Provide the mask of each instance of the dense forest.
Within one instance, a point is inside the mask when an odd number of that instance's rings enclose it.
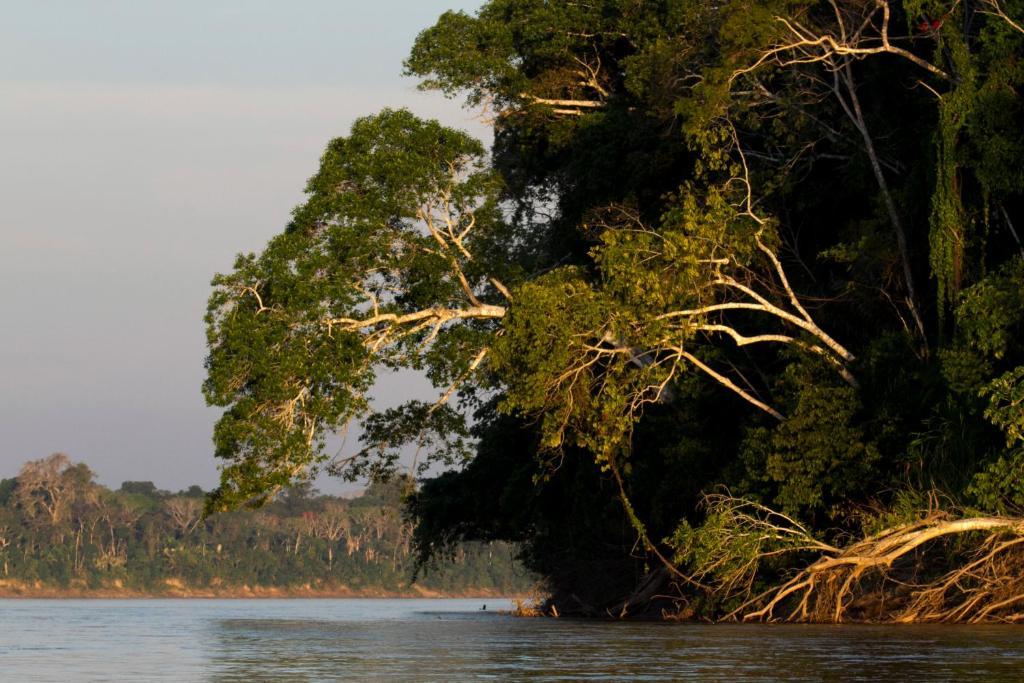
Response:
[[[404,110],[386,110],[358,120],[347,134],[330,142],[290,221],[260,254],[240,254],[231,271],[215,277],[208,310],[207,401],[224,409],[213,434],[223,479],[209,501],[211,511],[258,507],[325,468],[342,477],[418,477],[405,502],[417,521],[412,541],[421,562],[468,540],[515,542],[525,565],[546,579],[552,608],[564,614],[754,620],[1024,621],[1024,10],[1022,0],[489,0],[475,13],[447,12],[417,37],[404,68],[427,89],[460,99],[494,126],[493,146]],[[378,372],[422,372],[436,386],[438,399],[373,413],[369,397]],[[329,440],[354,420],[364,425],[360,448],[332,458]]]
[[[316,494],[309,486],[295,487],[259,511],[241,511],[204,518],[204,493],[197,485],[176,493],[158,490],[152,482],[125,482],[115,491],[96,483],[92,472],[84,463],[72,463],[64,454],[26,463],[15,478],[0,481],[0,594],[41,595],[349,595],[518,594],[528,591],[534,581],[514,560],[511,548],[505,543],[469,543],[459,547],[447,560],[422,568],[415,584],[410,549],[412,527],[399,505],[405,483],[397,479],[387,484],[372,484],[362,495],[349,499]]]

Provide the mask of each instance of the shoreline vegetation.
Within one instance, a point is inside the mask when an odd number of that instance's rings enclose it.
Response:
[[[348,498],[318,494],[309,486],[294,488],[261,509],[204,516],[205,492],[195,486],[175,493],[158,489],[152,482],[125,482],[115,491],[95,482],[92,470],[61,453],[24,464],[15,478],[0,480],[0,597],[456,597],[518,595],[528,592],[536,581],[516,561],[513,546],[503,542],[462,544],[435,561],[417,566],[411,544],[413,526],[401,508],[408,481],[372,484],[360,495]]]
[[[523,599],[521,595],[505,593],[497,589],[453,591],[437,591],[415,585],[405,590],[387,590],[376,588],[365,588],[356,590],[343,586],[246,586],[193,588],[175,580],[166,580],[163,589],[133,589],[115,585],[99,587],[63,587],[49,586],[39,582],[26,582],[0,579],[0,599],[226,599],[327,599],[334,598],[357,599],[413,599],[476,598],[485,599],[508,598],[514,600]]]
[[[207,312],[206,401],[222,410],[213,434],[222,474],[210,508],[227,511],[258,505],[321,470],[354,480],[421,477],[407,495],[415,553],[421,562],[467,542],[515,542],[523,562],[551,592],[540,612],[601,618],[659,617],[716,621],[1024,622],[1024,0],[592,0],[486,0],[476,12],[448,11],[418,35],[403,66],[425,89],[462,100],[494,126],[491,145],[405,109],[369,113],[328,143],[302,202],[260,253],[240,254],[231,269],[214,277]],[[436,401],[412,400],[376,413],[366,396],[382,371],[421,372],[436,388]],[[328,444],[355,421],[363,426],[357,447],[338,455]],[[416,449],[413,472],[402,455]]]

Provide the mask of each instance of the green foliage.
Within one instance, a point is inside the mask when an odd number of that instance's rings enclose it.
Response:
[[[1018,448],[999,457],[976,475],[967,493],[981,509],[1003,514],[1024,514],[1024,450]]]
[[[881,533],[886,530],[914,523],[919,521],[930,512],[937,511],[939,501],[934,490],[923,490],[911,487],[899,489],[886,504],[884,508],[866,508],[858,514],[859,532],[864,536],[871,536]]]
[[[753,259],[755,239],[772,240],[771,226],[757,226],[727,201],[727,191],[717,187],[703,188],[687,185],[672,200],[675,206],[665,214],[658,229],[647,227],[632,208],[616,206],[593,213],[589,227],[597,233],[598,243],[591,251],[596,277],[579,268],[562,267],[526,283],[515,293],[515,301],[493,345],[492,367],[505,388],[503,410],[541,416],[543,449],[556,450],[567,443],[593,452],[602,464],[629,451],[628,440],[646,405],[659,401],[668,386],[684,369],[663,360],[691,345],[697,348],[696,332],[705,319],[678,316],[677,311],[700,308],[705,302],[714,301],[724,273],[744,273]]]
[[[363,433],[359,439],[366,445],[344,473],[348,478],[365,477],[372,481],[383,481],[395,475],[401,455],[401,447],[407,444],[415,445],[418,453],[425,450],[432,456],[413,467],[416,474],[422,474],[432,463],[439,463],[447,467],[465,463],[470,457],[469,430],[463,415],[448,405],[439,406],[419,401],[412,401],[401,406],[370,415],[363,423]]]
[[[794,397],[786,420],[774,428],[759,427],[752,430],[746,439],[745,454],[752,476],[771,482],[778,489],[773,501],[784,509],[795,513],[821,510],[864,494],[864,483],[870,479],[881,456],[857,418],[861,409],[855,390],[848,386],[830,385],[826,374],[802,364],[789,367],[783,378],[787,395]]]
[[[704,609],[707,614],[735,609],[742,597],[757,592],[759,582],[784,565],[786,558],[823,547],[814,535],[793,519],[755,502],[737,499],[725,494],[710,494],[702,501],[706,512],[702,524],[695,526],[684,520],[664,542],[675,551],[674,561],[686,570],[691,578],[710,589],[709,594],[736,595],[724,605],[705,605]]]
[[[1015,352],[1019,352],[1021,343],[1018,333],[1024,320],[1024,312],[1020,304],[1024,296],[1024,258],[1014,257],[1007,262],[996,272],[964,292],[960,301],[957,318],[962,345],[986,358],[1000,360]]]
[[[984,415],[1006,433],[1007,445],[1012,446],[1024,440],[1024,366],[1019,366],[996,378],[982,389],[982,395],[990,399]]]
[[[1008,448],[1024,438],[1024,364],[1024,345],[1021,341],[1024,327],[1024,259],[1016,256],[991,275],[964,292],[958,308],[959,332],[957,344],[943,356],[944,370],[953,388],[960,391],[971,391],[988,401],[983,415],[1005,433]]]
[[[492,196],[496,187],[493,174],[482,167],[483,147],[467,136],[398,109],[356,121],[349,137],[336,139],[327,148],[320,169],[307,185],[308,201],[297,209],[292,224],[259,255],[239,256],[233,273],[216,276],[207,316],[209,353],[204,391],[210,404],[227,407],[214,432],[217,456],[226,460],[221,485],[213,499],[218,509],[261,500],[279,488],[299,481],[325,459],[325,436],[368,410],[365,394],[373,382],[377,365],[418,365],[423,359],[422,339],[431,331],[424,328],[375,354],[368,349],[360,332],[343,323],[368,311],[393,316],[427,307],[447,307],[462,291],[449,273],[448,260],[417,224],[431,207],[444,206],[446,217],[462,230],[468,220],[476,227],[466,246],[495,238],[497,216]],[[433,374],[439,381],[448,380],[465,366],[467,350],[458,355],[432,356]],[[484,250],[478,268],[491,264],[496,255]],[[454,352],[460,344],[447,339],[439,346]],[[479,276],[467,267],[466,277],[476,280]]]
[[[770,511],[700,507],[701,494],[719,486],[788,511],[803,540],[862,529],[866,507],[910,511],[918,491],[941,487],[954,499],[1001,511],[1019,500],[1024,370],[1024,269],[1017,226],[1024,225],[1023,34],[1006,20],[969,3],[889,2],[888,47],[879,49],[883,5],[810,0],[551,3],[544,0],[489,0],[474,14],[448,12],[417,38],[405,67],[423,86],[486,108],[496,127],[491,153],[465,135],[398,110],[367,117],[329,146],[290,225],[259,255],[240,256],[233,272],[216,277],[208,314],[207,400],[226,409],[214,432],[217,453],[225,462],[215,509],[269,501],[284,486],[300,484],[325,462],[326,439],[353,419],[364,422],[363,447],[335,468],[342,477],[393,476],[402,471],[402,449],[416,447],[418,473],[443,471],[410,497],[420,562],[466,539],[520,541],[528,565],[549,579],[551,589],[600,614],[600,596],[622,596],[654,561],[649,539],[669,538],[679,562],[703,565],[717,552],[725,575],[749,579],[744,534],[721,539],[744,524],[766,524]],[[422,371],[443,398],[371,414],[366,396],[380,370]],[[829,46],[858,39],[856,59]],[[1000,3],[1011,18],[1024,16],[1021,0]],[[796,34],[831,37],[789,46]]]
[[[17,479],[13,478],[5,479],[0,480],[0,506],[4,506],[8,504],[14,494],[17,484]]]
[[[149,497],[153,497],[158,495],[158,491],[154,483],[150,481],[124,481],[120,487],[119,491],[126,494],[134,494]]]
[[[666,30],[680,31],[697,20],[683,2],[634,3],[627,0],[612,0],[598,4],[553,3],[542,0],[494,0],[485,4],[475,16],[450,11],[441,16],[436,24],[419,35],[406,62],[407,73],[423,77],[422,87],[441,90],[450,96],[468,92],[469,101],[474,104],[494,99],[500,104],[525,102],[530,96],[565,99],[579,99],[594,95],[606,97],[621,90],[624,81],[633,85],[631,91],[638,94],[649,92],[664,80],[665,64],[655,67],[654,60],[670,51],[663,42]],[[593,82],[579,79],[580,62],[588,62],[595,73]],[[688,43],[676,44],[675,55],[684,53]]]
[[[502,408],[509,412],[542,414],[543,449],[558,449],[565,442],[567,430],[571,430],[573,442],[605,457],[617,448],[630,422],[628,416],[616,415],[616,400],[623,390],[615,384],[617,378],[626,381],[628,359],[612,358],[596,367],[598,362],[577,364],[578,359],[586,357],[592,329],[614,329],[618,312],[613,302],[602,297],[574,270],[568,269],[550,274],[523,286],[516,293],[517,302],[504,325],[504,334],[495,340],[493,367],[498,374],[508,378],[508,388]],[[599,380],[610,395],[608,401],[596,402],[592,398]]]
[[[932,203],[930,250],[932,271],[937,280],[940,317],[947,304],[955,301],[962,282],[968,277],[977,278],[984,272],[984,254],[980,250],[991,204],[1000,205],[1007,196],[1019,195],[1024,189],[1024,178],[1018,162],[1024,147],[1024,135],[1019,124],[1023,110],[1019,90],[1024,84],[1024,71],[1018,58],[1024,46],[1024,34],[993,14],[985,18],[977,35],[957,30],[943,30],[938,37],[938,46],[947,63],[945,67],[953,76],[952,88],[940,99],[937,132],[936,187]],[[972,8],[965,6],[949,10],[956,16],[967,11],[967,26],[981,19]],[[1005,3],[1007,10],[1020,16],[1020,3]],[[940,8],[934,8],[933,14],[946,13]]]
[[[616,487],[607,473],[600,472],[591,454],[567,446],[555,465],[537,463],[530,455],[538,450],[539,434],[534,424],[495,412],[492,405],[481,412],[476,430],[480,437],[476,456],[463,470],[447,472],[426,482],[410,500],[410,510],[416,523],[413,543],[421,565],[427,569],[456,552],[459,543],[470,541],[489,543],[502,538],[515,543],[522,565],[544,579],[544,587],[570,601],[576,611],[582,610],[594,616],[608,616],[600,610],[609,595],[627,594],[646,571],[644,559],[632,553],[636,538],[613,491]]]
[[[234,512],[202,518],[202,499],[194,496],[197,486],[175,494],[157,489],[151,482],[127,482],[116,492],[95,483],[87,467],[56,456],[24,466],[16,479],[2,480],[0,506],[0,571],[4,580],[51,589],[118,589],[159,593],[173,589],[199,592],[256,589],[407,591],[413,578],[412,529],[400,508],[412,481],[373,482],[361,496],[347,498],[319,495],[309,486],[294,487],[259,511]],[[453,545],[450,557],[419,577],[420,587],[457,593],[478,591],[521,592],[529,588],[533,580],[515,561],[512,547],[497,541]]]
[[[970,219],[964,205],[961,171],[960,136],[967,123],[974,101],[974,86],[975,76],[967,47],[962,39],[951,34],[950,43],[946,47],[953,68],[963,79],[940,103],[937,141],[936,188],[932,203],[930,242],[930,262],[938,287],[939,313],[943,314],[946,305],[956,297],[964,277],[966,243],[970,238],[969,229]]]

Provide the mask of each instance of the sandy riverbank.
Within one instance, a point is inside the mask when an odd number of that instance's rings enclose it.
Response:
[[[95,587],[73,585],[64,587],[10,580],[0,580],[0,598],[80,599],[85,598],[114,599],[168,598],[230,599],[277,598],[484,598],[510,597],[494,590],[483,589],[454,592],[437,591],[416,585],[400,590],[389,590],[381,588],[352,588],[344,585],[322,586],[308,584],[293,586],[215,586],[197,587],[189,586],[177,579],[167,579],[160,588],[142,589],[127,587],[117,581],[105,586]]]

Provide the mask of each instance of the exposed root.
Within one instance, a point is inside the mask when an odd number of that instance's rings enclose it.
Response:
[[[512,616],[532,618],[545,616],[545,612],[542,604],[539,600],[519,599],[513,599],[513,608],[510,612]]]
[[[664,589],[670,575],[664,566],[659,566],[648,574],[629,597],[613,606],[606,609],[606,613],[609,617],[621,619],[631,616],[649,609],[650,604],[660,591]]]
[[[718,584],[718,598],[740,598],[740,605],[725,616],[725,620],[811,622],[876,621],[899,622],[1024,622],[1024,518],[982,517],[956,518],[945,512],[932,512],[922,519],[885,530],[839,548],[818,542],[797,523],[788,524],[780,514],[768,517],[773,523],[766,523],[765,508],[722,496],[712,502],[718,512],[726,508],[733,517],[732,528],[747,534],[759,532],[764,542],[744,564],[744,576],[768,559],[793,550],[804,555],[811,549],[818,558],[783,582],[763,592],[753,595],[753,581],[738,581],[734,574]],[[775,550],[769,541],[787,538],[787,547]]]

